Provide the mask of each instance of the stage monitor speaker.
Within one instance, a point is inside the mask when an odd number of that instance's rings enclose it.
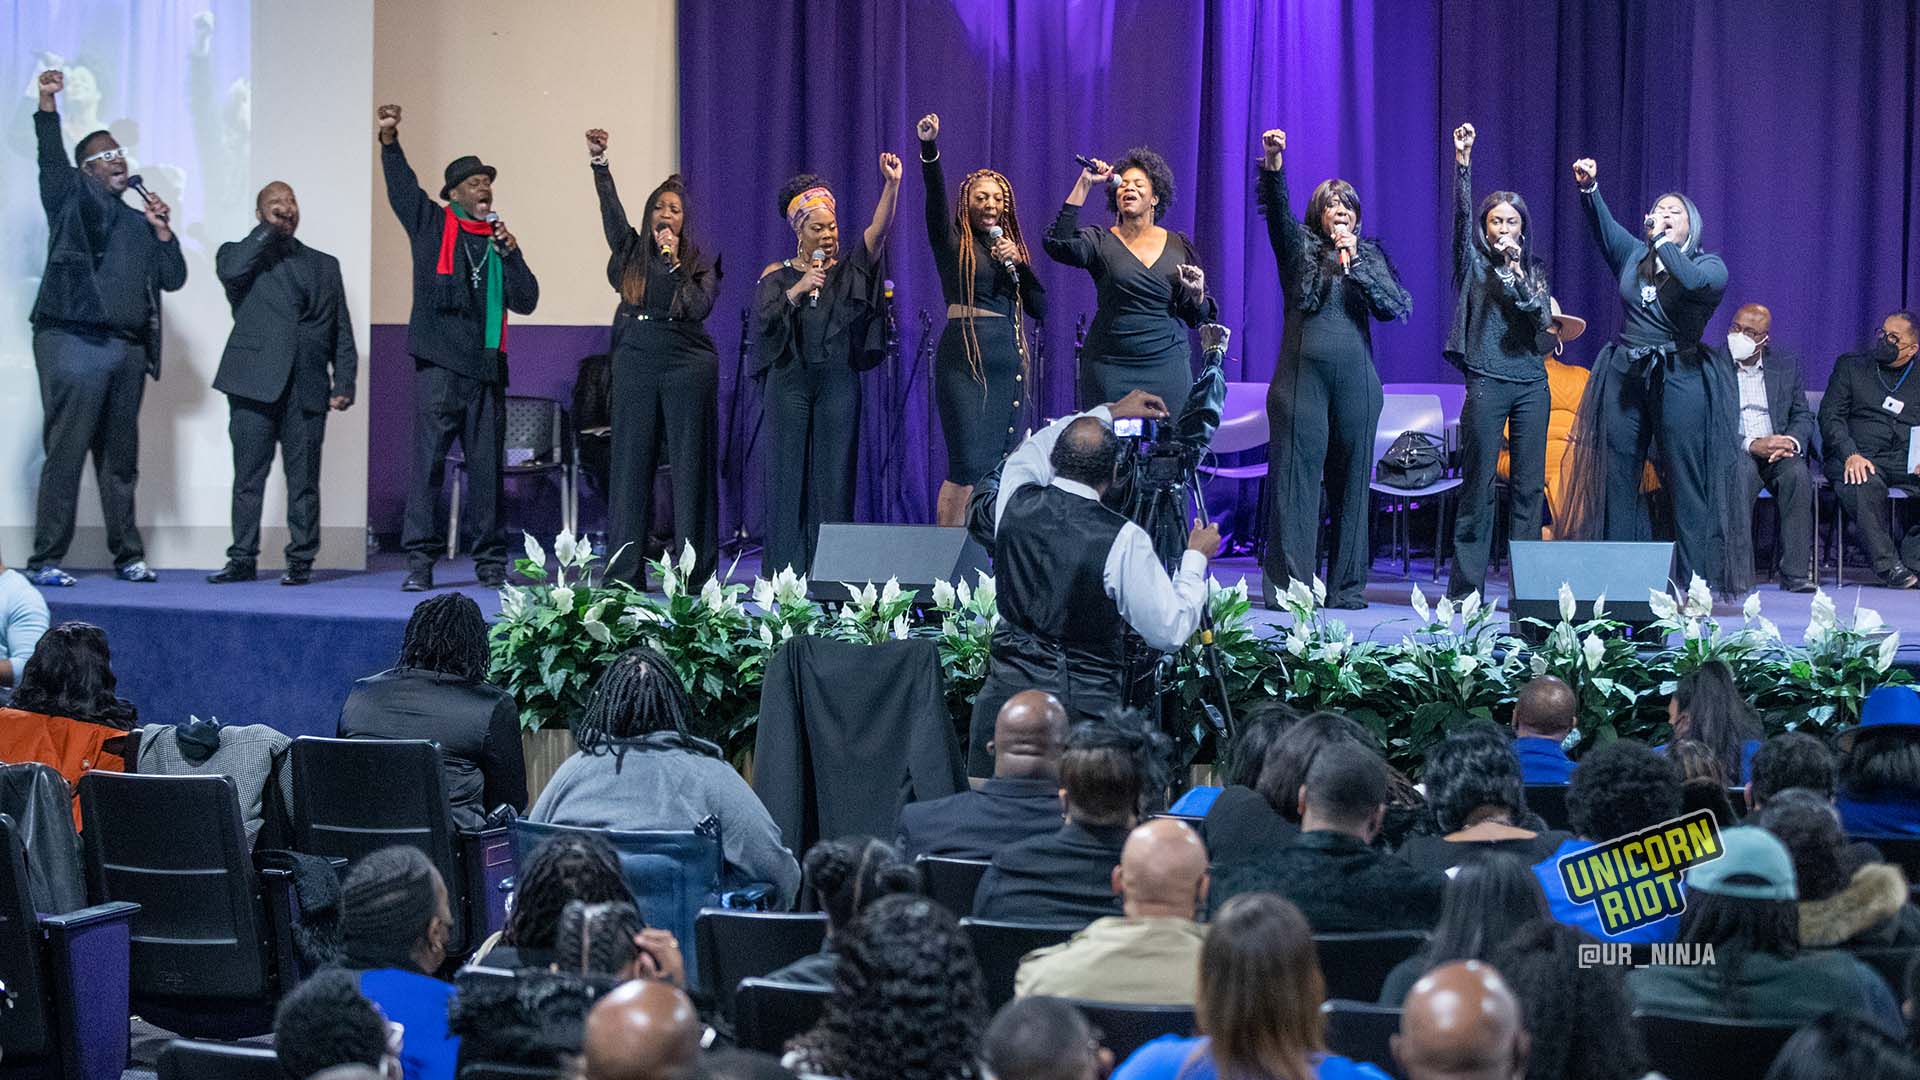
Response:
[[[1543,630],[1523,624],[1525,618],[1535,618],[1552,625],[1561,620],[1557,597],[1563,582],[1571,588],[1576,602],[1574,623],[1590,620],[1595,599],[1605,595],[1607,615],[1636,629],[1655,621],[1649,600],[1651,591],[1666,591],[1671,574],[1674,545],[1670,542],[1622,542],[1532,541],[1510,543],[1511,580],[1510,620],[1513,631],[1523,639],[1537,644],[1545,638]]]
[[[990,559],[964,528],[914,525],[823,523],[809,575],[810,593],[815,599],[846,600],[848,587],[858,588],[896,578],[903,589],[919,590],[921,602],[930,600],[930,588],[935,581],[974,582],[979,572],[989,570]]]

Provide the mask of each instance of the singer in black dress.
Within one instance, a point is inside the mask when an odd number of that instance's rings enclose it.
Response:
[[[959,202],[950,204],[938,147],[939,117],[930,113],[919,122],[927,231],[947,308],[947,321],[934,356],[936,400],[947,453],[947,475],[939,493],[936,520],[942,526],[963,525],[973,485],[1008,453],[1016,442],[1029,364],[1021,310],[1038,322],[1046,316],[1046,290],[1032,270],[1017,215],[1011,185],[1004,176],[988,168],[970,173],[962,183]]]
[[[611,333],[611,472],[609,526],[610,576],[647,588],[644,555],[652,519],[655,472],[663,446],[672,471],[674,541],[667,555],[672,559],[689,543],[696,553],[692,581],[702,583],[715,571],[718,549],[717,464],[717,349],[704,323],[715,303],[722,273],[719,258],[706,256],[691,239],[686,188],[676,174],[649,193],[642,219],[644,234],[628,221],[606,160],[607,132],[596,128],[587,133],[592,171],[609,248],[608,280],[620,297]]]
[[[1193,381],[1189,329],[1215,319],[1218,305],[1205,293],[1205,278],[1191,244],[1183,234],[1158,226],[1174,198],[1173,177],[1163,158],[1152,150],[1137,148],[1111,167],[1097,160],[1081,174],[1044,239],[1043,248],[1054,261],[1088,270],[1096,286],[1096,312],[1085,342],[1078,379],[1078,407],[1084,411],[1104,402],[1118,401],[1134,388],[1158,395],[1177,418]],[[1079,226],[1079,212],[1093,186],[1102,186],[1117,220],[1111,227]]]
[[[896,211],[902,164],[896,154],[880,154],[883,188],[868,227],[848,249],[840,246],[835,197],[816,175],[803,174],[786,182],[776,205],[796,235],[796,255],[766,268],[756,287],[754,301],[757,338],[751,373],[763,386],[763,408],[769,439],[767,457],[767,507],[762,569],[768,576],[788,567],[801,574],[809,572],[821,524],[852,520],[860,394],[859,374],[880,364],[885,356],[884,320],[875,317],[881,309],[885,275],[882,254]]]
[[[1258,194],[1286,303],[1283,342],[1267,400],[1270,429],[1270,514],[1264,573],[1269,608],[1291,580],[1310,581],[1316,576],[1323,483],[1329,520],[1327,607],[1362,609],[1369,561],[1368,508],[1375,430],[1384,399],[1372,352],[1371,320],[1406,319],[1413,304],[1379,243],[1360,237],[1360,201],[1349,183],[1335,178],[1321,182],[1310,199],[1304,224],[1293,216],[1282,167],[1285,133],[1271,130],[1263,135],[1265,156],[1258,180]]]

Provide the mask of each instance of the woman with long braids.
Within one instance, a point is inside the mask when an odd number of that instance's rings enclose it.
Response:
[[[1031,267],[1009,180],[995,170],[984,168],[970,173],[961,184],[957,203],[949,203],[937,142],[941,124],[937,114],[927,114],[918,124],[928,235],[947,305],[947,320],[935,356],[936,397],[947,454],[947,475],[938,495],[936,519],[943,526],[963,525],[973,485],[1013,447],[1030,367],[1021,311],[1039,322],[1046,317],[1046,292]]]
[[[1361,238],[1361,203],[1351,183],[1337,178],[1321,181],[1308,202],[1304,223],[1293,216],[1283,170],[1284,131],[1265,131],[1258,194],[1285,299],[1285,334],[1267,400],[1272,468],[1267,554],[1263,563],[1266,605],[1272,609],[1290,581],[1316,578],[1323,486],[1328,516],[1327,608],[1362,609],[1369,562],[1368,507],[1373,441],[1384,398],[1371,344],[1371,321],[1407,318],[1413,303],[1377,240]]]
[[[672,466],[674,540],[670,555],[690,543],[696,553],[692,581],[703,582],[716,568],[718,549],[717,350],[704,322],[714,306],[722,275],[719,256],[707,256],[692,240],[687,190],[677,173],[649,193],[641,219],[644,234],[628,220],[607,163],[608,132],[597,128],[585,133],[603,226],[611,252],[607,279],[620,296],[611,336],[611,474],[609,520],[610,576],[646,588],[644,550],[652,520],[655,470],[663,447]]]
[[[835,195],[818,176],[810,173],[793,177],[781,189],[777,207],[796,237],[796,255],[765,268],[754,293],[757,336],[752,372],[764,389],[764,413],[770,438],[767,461],[768,504],[762,567],[769,576],[789,566],[802,574],[810,569],[820,524],[852,520],[860,391],[859,373],[879,365],[885,356],[884,323],[879,317],[885,275],[881,256],[895,216],[902,166],[896,154],[881,153],[882,192],[858,244],[840,246]]]
[[[1044,238],[1042,247],[1053,261],[1088,270],[1096,285],[1096,313],[1088,332],[1078,383],[1078,407],[1084,411],[1104,402],[1118,402],[1136,388],[1158,396],[1177,415],[1193,383],[1189,329],[1215,320],[1218,307],[1205,290],[1205,277],[1189,239],[1159,224],[1174,200],[1174,178],[1164,158],[1148,148],[1134,148],[1113,165],[1089,158]],[[1115,222],[1110,226],[1079,226],[1079,213],[1095,184],[1104,189]]]
[[[505,928],[482,945],[472,961],[506,969],[544,968],[553,958],[557,921],[562,910],[573,901],[592,903],[632,902],[633,898],[622,876],[616,852],[604,838],[591,833],[569,833],[548,837],[535,847],[516,877],[512,906]]]
[[[620,655],[602,676],[573,732],[578,750],[563,763],[526,816],[533,821],[579,827],[633,831],[691,829],[711,817],[720,825],[727,889],[762,882],[774,885],[780,908],[790,907],[800,883],[799,866],[781,842],[780,830],[756,795],[714,744],[692,735],[688,727],[689,701],[670,661],[650,647],[636,647]]]

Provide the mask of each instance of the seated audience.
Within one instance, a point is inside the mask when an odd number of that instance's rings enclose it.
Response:
[[[818,907],[827,916],[828,932],[821,949],[766,976],[784,982],[830,987],[839,956],[835,941],[864,909],[887,895],[918,892],[919,878],[915,867],[901,858],[892,847],[871,838],[858,837],[819,842],[808,851],[803,866],[805,880],[812,886]]]
[[[1459,864],[1477,852],[1506,852],[1531,863],[1547,856],[1567,838],[1567,833],[1549,830],[1526,806],[1521,763],[1499,728],[1489,725],[1458,730],[1433,747],[1428,754],[1424,776],[1427,798],[1440,834],[1410,838],[1399,854],[1417,868],[1439,871]]]
[[[1537,1080],[1659,1080],[1659,1074],[1651,1073],[1638,1027],[1634,1021],[1620,966],[1580,962],[1580,951],[1595,941],[1589,934],[1550,920],[1530,921],[1494,950],[1491,960],[1520,1003],[1531,1043],[1527,1077]]]
[[[1804,948],[1846,947],[1852,949],[1920,946],[1920,911],[1909,900],[1909,883],[1900,867],[1878,861],[1860,862],[1858,850],[1849,847],[1831,804],[1813,792],[1791,789],[1777,794],[1750,822],[1774,835],[1787,848],[1792,860],[1798,891],[1800,944]]]
[[[586,976],[546,970],[521,970],[510,980],[486,974],[461,973],[448,1009],[447,1032],[459,1040],[459,1063],[463,1077],[474,1065],[513,1066],[567,1076],[566,1065],[580,1053],[586,1017],[595,1004],[623,980],[603,975]]]
[[[623,877],[616,852],[606,840],[592,834],[550,836],[535,847],[518,875],[506,927],[483,943],[471,962],[509,970],[546,968],[553,960],[558,917],[570,902],[604,903],[609,902],[634,903]]]
[[[1785,846],[1760,828],[1742,827],[1722,831],[1722,856],[1693,866],[1687,871],[1687,907],[1680,917],[1680,943],[1713,947],[1713,964],[1667,964],[1635,969],[1627,978],[1636,1009],[1710,1018],[1752,1019],[1801,1023],[1833,1009],[1859,1015],[1893,1033],[1901,1030],[1897,1009],[1885,983],[1874,971],[1843,950],[1802,950],[1794,868]]]
[[[1804,732],[1790,731],[1768,738],[1754,756],[1751,767],[1751,778],[1744,787],[1748,815],[1756,813],[1777,793],[1792,788],[1806,789],[1829,801],[1833,800],[1836,782],[1834,756],[1824,742]]]
[[[275,825],[267,847],[282,846],[293,815],[292,770],[286,756],[292,741],[284,734],[266,724],[226,725],[215,719],[202,720],[195,716],[182,724],[149,724],[141,728],[136,773],[159,775],[224,775],[233,780],[249,845],[257,848],[260,835],[270,819]]]
[[[455,987],[434,977],[447,960],[446,945],[453,925],[448,893],[441,876],[424,853],[410,846],[393,846],[365,856],[348,873],[342,887],[343,966],[359,973],[359,990],[391,1021],[403,1028],[403,1040],[398,1052],[407,1080],[454,1080],[460,1041],[448,1033],[447,1014]]]
[[[382,1080],[402,1080],[399,1058],[390,1053],[387,1023],[378,1010],[360,991],[354,973],[333,968],[310,976],[283,997],[276,1010],[272,1045],[286,1080],[305,1080],[333,1066],[357,1064],[377,1069]]]
[[[1560,858],[1598,843],[1643,829],[1678,816],[1682,802],[1682,783],[1674,763],[1640,743],[1621,738],[1586,753],[1573,774],[1567,797],[1569,821],[1575,837],[1533,867],[1554,918],[1600,939],[1633,943],[1672,942],[1678,933],[1678,920],[1672,916],[1607,937],[1594,903],[1570,899],[1556,867]]]
[[[1078,1008],[1055,997],[1035,996],[1019,998],[1003,1007],[988,1026],[982,1040],[981,1059],[983,1080],[1103,1080],[1113,1070],[1113,1052],[1098,1044],[1098,1037]]]
[[[1279,815],[1258,789],[1272,745],[1299,721],[1298,713],[1277,699],[1257,705],[1241,718],[1236,740],[1229,753],[1222,773],[1227,783],[1206,808],[1198,830],[1210,849],[1237,850],[1249,843],[1265,843],[1276,831],[1293,832],[1293,825]]]
[[[89,770],[124,772],[126,735],[137,719],[133,704],[115,695],[116,684],[106,634],[101,628],[82,622],[66,622],[45,633],[25,665],[8,708],[0,709],[0,762],[38,762],[54,768],[73,786]],[[72,802],[76,829],[82,826],[77,790]]]
[[[1563,749],[1563,742],[1578,724],[1578,699],[1571,687],[1556,676],[1543,675],[1534,678],[1522,687],[1516,699],[1513,716],[1514,734],[1513,749],[1521,764],[1523,784],[1567,784],[1575,767]]]
[[[1728,793],[1729,789],[1728,778],[1718,756],[1703,743],[1690,739],[1676,739],[1666,750],[1680,771],[1682,779],[1682,814],[1704,809],[1714,814],[1716,822],[1723,828],[1735,826],[1739,820],[1733,809]]]
[[[482,828],[488,812],[504,803],[523,813],[528,803],[517,705],[510,695],[486,682],[489,658],[486,623],[476,602],[461,593],[445,593],[417,604],[408,622],[396,667],[357,681],[342,708],[337,734],[344,738],[425,739],[438,743],[454,827],[471,830]]]
[[[1497,971],[1481,961],[1471,960],[1443,964],[1420,979],[1411,989],[1402,1012],[1399,1032],[1391,1038],[1392,1054],[1410,1080],[1522,1080],[1526,1077],[1531,1044],[1517,1000]]]
[[[1765,1076],[1765,1080],[1920,1080],[1920,1066],[1910,1049],[1861,1018],[1829,1012],[1797,1031],[1783,1046]]]
[[[1189,817],[1203,817],[1209,814],[1227,789],[1237,787],[1242,797],[1252,799],[1258,794],[1252,790],[1264,762],[1264,757],[1273,740],[1300,718],[1291,707],[1276,699],[1268,699],[1254,706],[1237,719],[1235,738],[1217,763],[1216,774],[1224,780],[1226,786],[1200,785],[1188,789],[1169,808],[1168,813]]]
[[[1835,495],[1882,584],[1895,589],[1914,589],[1920,582],[1913,569],[1904,565],[1890,529],[1889,488],[1902,488],[1908,496],[1920,495],[1920,480],[1907,466],[1911,434],[1920,410],[1920,382],[1907,378],[1912,360],[1920,350],[1920,323],[1911,311],[1897,311],[1884,318],[1870,350],[1840,356],[1829,378],[1818,413],[1824,466]]]
[[[1193,829],[1181,820],[1162,818],[1143,823],[1130,833],[1112,875],[1112,889],[1122,898],[1124,915],[1098,918],[1065,943],[1031,952],[1020,963],[1014,983],[1017,996],[1040,995],[1134,1004],[1189,1005],[1194,1001],[1198,961],[1205,932],[1194,920],[1204,904],[1208,885],[1208,852]]]
[[[599,1001],[587,1015],[582,1056],[581,1080],[674,1080],[697,1061],[704,1029],[693,1005],[684,992],[673,985],[651,980],[637,980],[624,983]]]
[[[1209,811],[1203,832],[1211,852],[1230,853],[1234,860],[1251,859],[1259,853],[1283,845],[1299,832],[1300,814],[1298,796],[1312,762],[1326,745],[1341,741],[1369,742],[1365,728],[1345,717],[1333,712],[1316,712],[1292,722],[1282,721],[1281,730],[1273,736],[1257,773],[1251,773],[1251,760],[1246,765],[1259,801],[1232,793],[1225,794],[1220,804]]]
[[[993,738],[987,748],[993,757],[993,776],[976,789],[901,807],[897,845],[908,860],[924,855],[985,861],[1002,847],[1057,830],[1061,821],[1059,762],[1067,738],[1068,714],[1056,697],[1044,691],[1028,690],[1013,695],[997,714]]]
[[[1112,876],[1130,829],[1138,822],[1148,792],[1164,789],[1167,739],[1130,717],[1112,722],[1084,722],[1074,727],[1059,765],[1066,822],[1054,832],[1014,844],[995,853],[976,894],[973,916],[988,919],[1041,924],[1082,926],[1104,916],[1123,914],[1120,898],[1112,892]]]
[[[1389,971],[1378,1000],[1381,1005],[1399,1005],[1418,978],[1440,965],[1454,961],[1487,960],[1513,932],[1530,921],[1548,917],[1545,900],[1528,863],[1510,854],[1489,853],[1468,859],[1446,882],[1438,921],[1425,947]]]
[[[1881,687],[1871,692],[1863,704],[1860,724],[1839,734],[1840,752],[1835,803],[1848,836],[1856,838],[1920,838],[1920,689],[1907,685]]]
[[[1286,844],[1248,859],[1215,864],[1212,894],[1215,908],[1244,892],[1275,892],[1298,906],[1316,933],[1429,928],[1435,924],[1440,906],[1443,874],[1414,868],[1405,861],[1371,846],[1385,816],[1389,770],[1378,754],[1354,741],[1342,740],[1329,745],[1316,756],[1298,798],[1302,832]]]
[[[628,649],[603,674],[573,732],[578,751],[565,760],[529,812],[529,820],[580,827],[620,830],[689,830],[711,816],[719,822],[728,889],[761,882],[772,884],[779,909],[792,907],[801,874],[793,855],[782,845],[779,827],[740,774],[725,760],[718,747],[689,733],[687,725],[690,704],[672,664],[652,648]]]
[[[636,907],[629,902],[588,902],[573,900],[563,909],[556,927],[552,971],[590,978],[611,978],[623,982],[635,979],[650,979],[685,987],[685,967],[679,944],[670,931],[648,927]]]
[[[1751,759],[1760,747],[1761,728],[1734,680],[1732,669],[1723,661],[1709,660],[1678,680],[1666,706],[1674,741],[1690,740],[1702,743],[1721,766],[1722,775],[1744,785],[1750,777]]]
[[[15,684],[38,643],[50,626],[50,611],[40,591],[23,575],[7,567],[0,560],[0,692]]]
[[[965,1080],[973,1075],[987,1018],[984,992],[971,945],[952,914],[940,905],[919,896],[893,895],[874,903],[841,935],[839,961],[822,1019],[812,1030],[792,1040],[784,1064],[798,1073],[852,1080]]]
[[[1327,1053],[1321,1009],[1326,987],[1308,921],[1292,903],[1266,892],[1241,896],[1223,906],[1208,928],[1200,960],[1196,1015],[1197,1037],[1163,1036],[1145,1044],[1112,1073],[1112,1080],[1216,1080],[1246,1077],[1312,1078],[1316,1080],[1385,1080],[1386,1074],[1371,1065]]]

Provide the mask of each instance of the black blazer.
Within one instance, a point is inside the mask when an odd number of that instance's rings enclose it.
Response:
[[[511,695],[487,683],[466,681],[442,673],[410,668],[395,668],[357,681],[344,705],[337,733],[342,738],[426,739],[439,743],[454,825],[459,828],[479,829],[488,810],[504,802],[524,814],[528,804],[517,708]]]
[[[1776,434],[1788,435],[1799,442],[1803,457],[1811,458],[1815,449],[1816,425],[1814,413],[1808,404],[1798,354],[1763,346],[1762,362],[1771,424]],[[1738,362],[1733,360],[1727,346],[1723,343],[1712,349],[1715,359],[1736,373],[1735,430],[1739,430],[1737,387]]]
[[[223,393],[263,403],[276,402],[292,377],[291,402],[306,413],[325,412],[331,396],[354,398],[357,355],[337,259],[260,224],[244,240],[222,244],[216,255],[216,271],[232,307],[235,322],[212,386]]]
[[[909,858],[924,854],[937,857],[988,860],[1000,849],[1034,837],[1058,832],[1064,820],[1056,779],[988,779],[980,789],[965,791],[943,798],[907,804],[901,808],[897,837],[903,855]]]

